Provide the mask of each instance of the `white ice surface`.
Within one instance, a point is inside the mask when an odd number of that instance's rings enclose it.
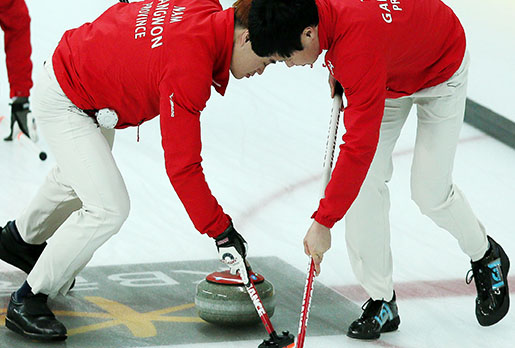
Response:
[[[287,68],[281,65],[269,67],[264,75],[239,81],[232,79],[225,98],[214,94],[202,116],[204,169],[212,191],[250,244],[250,256],[277,255],[300,270],[305,272],[307,261],[302,249],[302,239],[311,221],[310,216],[317,205],[321,170],[331,103],[328,95],[327,74],[320,58],[314,68]],[[158,123],[156,119],[140,126],[140,143],[136,142],[136,128],[117,132],[114,153],[131,195],[132,211],[122,230],[95,253],[90,265],[145,263],[217,258],[213,242],[194,229],[170,184],[164,170]],[[399,288],[424,281],[464,280],[469,263],[453,238],[421,214],[410,199],[409,174],[416,123],[413,113],[405,126],[396,148],[394,159],[395,172],[390,185],[392,202],[391,217],[395,280]],[[306,347],[513,347],[515,338],[515,316],[513,309],[501,323],[489,328],[479,327],[474,316],[474,296],[427,297],[423,290],[411,297],[398,299],[402,323],[399,332],[384,335],[376,342],[359,342],[346,338],[343,326],[341,336],[314,337],[307,336]],[[467,32],[472,61],[469,89],[471,98],[514,121],[512,84],[515,80],[514,5],[510,0],[484,1],[448,0],[461,18]],[[468,126],[464,126],[455,164],[455,181],[462,189],[489,233],[501,243],[509,255],[515,255],[514,214],[515,180],[515,154],[513,150]],[[54,163],[50,152],[47,162],[40,162],[34,154],[17,142],[9,143],[0,142],[0,223],[16,217],[28,203]],[[94,0],[86,1],[27,1],[32,17],[34,77],[65,30],[93,19],[115,1]],[[343,222],[333,228],[333,246],[324,259],[322,275],[317,280],[328,286],[349,286],[357,283],[349,267],[345,245]],[[8,89],[5,66],[0,65],[0,101],[0,115],[8,115]],[[185,345],[180,347],[255,347],[257,343],[236,341],[215,344]],[[5,119],[0,125],[0,137],[8,133],[8,123]],[[10,269],[5,263],[0,263],[0,271]],[[366,300],[364,293],[358,302]]]

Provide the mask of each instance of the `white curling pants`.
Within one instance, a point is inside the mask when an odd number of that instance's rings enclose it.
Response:
[[[114,138],[114,130],[102,129],[89,117],[75,106],[64,94],[57,81],[49,58],[38,80],[33,95],[33,113],[56,161],[56,165],[51,171],[30,204],[16,221],[21,236],[27,243],[38,244],[48,241],[47,246],[27,279],[34,293],[40,292],[54,297],[59,293],[66,294],[74,278],[85,266],[98,248],[120,229],[128,215],[130,205],[126,186],[112,155],[111,150]]]
[[[346,240],[350,262],[357,279],[373,300],[384,299],[388,301],[393,297],[392,264],[392,255],[390,245],[390,235],[389,214],[390,202],[388,186],[393,171],[392,154],[394,147],[413,104],[417,105],[418,123],[411,174],[411,195],[421,212],[433,220],[437,225],[450,232],[457,240],[462,250],[474,261],[481,259],[488,247],[485,230],[474,214],[465,197],[452,180],[452,172],[455,153],[464,116],[469,58],[467,53],[458,71],[447,81],[436,86],[419,91],[410,96],[393,99],[386,99],[384,113],[377,150],[369,171],[358,196],[346,215]]]

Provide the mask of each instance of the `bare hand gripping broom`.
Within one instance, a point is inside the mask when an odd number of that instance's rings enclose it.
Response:
[[[321,192],[320,197],[324,196],[325,189],[330,179],[336,143],[336,139],[340,112],[342,105],[342,100],[343,90],[340,84],[336,82],[329,129],[324,160]],[[309,260],[308,271],[302,304],[296,348],[303,348],[312,296],[313,290],[314,272],[315,268],[313,259],[310,256]]]

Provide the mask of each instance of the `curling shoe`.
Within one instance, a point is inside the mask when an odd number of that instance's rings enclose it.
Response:
[[[46,242],[38,245],[29,244],[22,241],[14,221],[10,221],[6,225],[0,232],[0,259],[22,270],[28,274],[33,268],[42,252],[46,246]]]
[[[65,327],[54,315],[47,305],[47,300],[48,296],[43,294],[29,294],[20,301],[16,300],[15,293],[12,293],[8,308],[5,323],[7,328],[29,339],[44,341],[58,341],[67,339],[67,331]]]
[[[466,281],[469,285],[474,278],[477,292],[475,311],[477,320],[481,326],[489,326],[494,324],[501,320],[507,313],[509,308],[509,296],[508,281],[507,277],[510,265],[508,257],[500,245],[488,236],[490,247],[483,258],[475,262],[471,262],[472,268],[467,274]]]
[[[398,313],[398,308],[396,302],[395,291],[392,300],[388,302],[383,300],[372,300],[371,298],[363,304],[362,309],[364,310],[361,316],[350,325],[347,334],[348,337],[359,339],[376,339],[380,337],[380,333],[393,331],[397,330],[400,323],[400,319]]]

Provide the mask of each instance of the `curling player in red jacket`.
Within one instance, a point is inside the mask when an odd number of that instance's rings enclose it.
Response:
[[[370,298],[366,303],[363,314],[350,325],[347,335],[358,339],[376,339],[383,332],[396,330],[400,324],[392,278],[392,258],[390,246],[389,208],[390,204],[388,186],[393,171],[392,152],[411,108],[416,104],[418,121],[411,176],[412,198],[422,213],[455,237],[461,249],[471,260],[471,275],[477,288],[476,317],[481,326],[493,325],[504,317],[509,307],[509,295],[507,279],[509,260],[501,246],[488,236],[460,189],[453,183],[452,172],[455,154],[464,115],[469,61],[464,30],[454,12],[440,0],[254,0],[249,15],[249,32],[254,51],[262,56],[272,56],[290,66],[312,64],[324,50],[333,94],[336,80],[342,85],[347,102],[344,112],[345,135],[331,178],[313,216],[314,220],[304,239],[305,252],[312,256],[319,274],[323,254],[330,248],[332,227],[345,216],[347,248],[353,271]]]
[[[238,79],[262,73],[273,60],[256,56],[251,47],[246,23],[251,0],[240,0],[224,11],[217,0],[155,0],[114,5],[94,21],[66,32],[37,80],[33,97],[35,117],[56,161],[56,165],[24,212],[2,229],[0,243],[0,258],[28,273],[27,281],[11,297],[6,318],[8,328],[30,339],[47,340],[64,340],[68,331],[47,306],[47,298],[67,293],[79,271],[85,267],[95,251],[121,228],[129,213],[129,196],[123,179],[111,152],[115,129],[135,127],[159,115],[166,170],[172,185],[198,232],[215,239],[218,251],[234,272],[245,266],[246,242],[234,228],[230,216],[225,213],[209,189],[201,164],[200,114],[210,96],[212,87],[223,96],[231,74]]]

